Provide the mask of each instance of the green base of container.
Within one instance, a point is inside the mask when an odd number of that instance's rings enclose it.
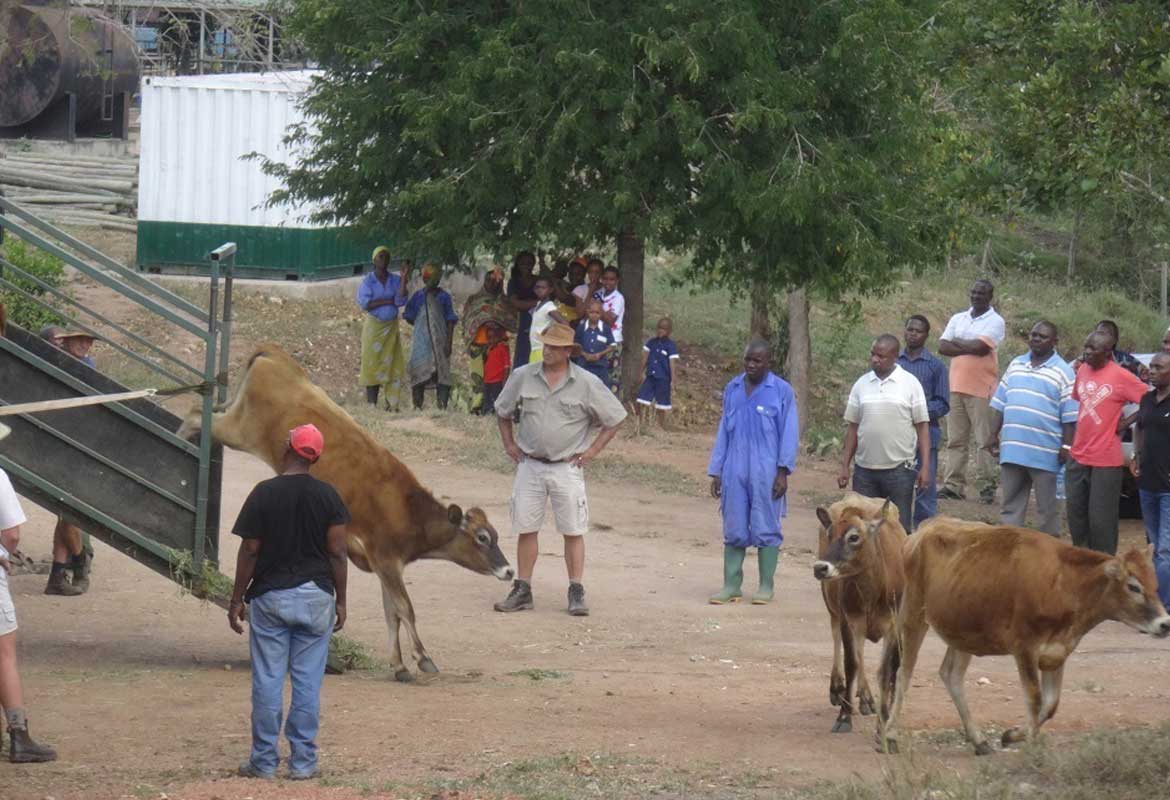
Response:
[[[216,225],[139,220],[137,224],[137,268],[144,272],[178,274],[206,274],[209,270],[208,253],[226,242],[235,242],[238,249],[233,273],[238,277],[254,277],[278,280],[318,280],[359,275],[368,265],[374,246],[388,242],[374,242],[348,228],[304,228]]]

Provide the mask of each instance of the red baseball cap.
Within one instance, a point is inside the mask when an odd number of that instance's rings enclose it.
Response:
[[[323,451],[324,443],[323,436],[317,427],[311,423],[296,427],[290,431],[289,442],[290,447],[299,455],[313,463],[320,457]]]

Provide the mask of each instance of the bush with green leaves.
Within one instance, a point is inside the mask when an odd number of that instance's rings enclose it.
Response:
[[[56,257],[29,245],[18,239],[8,237],[0,249],[0,277],[4,278],[0,286],[0,301],[6,306],[8,320],[34,332],[45,325],[57,323],[61,320],[51,308],[47,308],[29,297],[30,295],[47,304],[54,305],[54,298],[44,287],[60,288],[65,280],[64,263]],[[19,274],[16,270],[22,271],[25,275]]]

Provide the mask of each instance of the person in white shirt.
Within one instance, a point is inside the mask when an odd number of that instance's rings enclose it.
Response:
[[[13,763],[27,763],[51,761],[58,757],[52,748],[38,744],[30,736],[23,701],[22,687],[17,665],[16,640],[17,620],[8,581],[10,567],[9,554],[15,551],[20,538],[20,525],[27,521],[7,474],[0,469],[0,705],[3,709],[11,742],[9,760]],[[4,438],[11,430],[6,426],[0,425],[0,439]]]
[[[870,359],[871,370],[856,381],[851,390],[844,415],[847,426],[838,485],[843,490],[852,478],[852,489],[862,496],[888,498],[898,508],[901,524],[907,533],[911,532],[915,489],[925,490],[930,477],[930,449],[929,414],[924,390],[916,377],[897,364],[900,342],[896,337],[886,334],[877,338],[872,345]]]
[[[620,390],[622,357],[623,327],[625,304],[624,296],[617,288],[620,278],[620,272],[616,266],[607,266],[604,271],[601,280],[602,289],[593,295],[602,302],[603,312],[602,317],[612,330],[616,347],[610,363],[610,375],[611,387],[616,394]]]
[[[548,277],[539,276],[534,283],[533,290],[537,298],[537,304],[532,311],[532,323],[529,331],[530,347],[529,363],[536,363],[541,361],[543,344],[539,335],[553,322],[568,324],[564,318],[557,310],[552,290],[552,283]]]
[[[946,499],[961,499],[965,498],[966,476],[969,459],[973,455],[976,462],[976,485],[983,503],[992,504],[995,500],[997,473],[996,464],[986,447],[989,440],[991,423],[989,405],[998,385],[999,377],[997,349],[1005,337],[1005,321],[991,306],[994,290],[990,281],[983,279],[974,282],[969,294],[971,308],[953,315],[940,338],[938,353],[951,358],[949,377],[951,398],[947,426],[947,441],[943,485],[937,496]]]

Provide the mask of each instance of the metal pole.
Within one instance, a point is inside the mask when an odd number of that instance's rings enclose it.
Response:
[[[214,392],[208,391],[203,395],[202,406],[196,505],[196,515],[192,559],[192,565],[196,579],[202,575],[205,547],[205,538],[208,510],[208,495],[212,454],[212,426],[215,397]],[[208,334],[205,352],[204,381],[214,381],[217,363],[218,302],[220,262],[214,258],[211,263]]]
[[[267,65],[269,69],[272,69],[274,58],[274,41],[275,29],[274,18],[270,15],[268,18],[268,32],[267,55]]]
[[[212,252],[211,259],[219,264],[224,276],[223,314],[220,337],[219,376],[223,376],[225,382],[219,385],[217,391],[217,403],[221,405],[227,401],[226,375],[229,366],[232,313],[232,292],[234,263],[237,247],[234,242],[229,242]]]
[[[203,74],[204,70],[205,37],[206,33],[206,11],[200,11],[199,34],[199,46],[198,69],[198,74]]]

